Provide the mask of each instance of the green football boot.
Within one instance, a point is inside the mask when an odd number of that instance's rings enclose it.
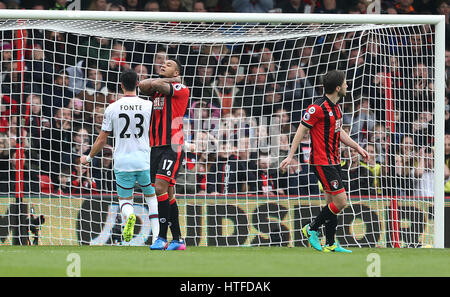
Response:
[[[310,228],[309,224],[302,228],[302,232],[303,234],[308,240],[311,246],[315,249],[319,251],[322,251],[322,246],[321,246],[317,231],[310,230]]]
[[[352,251],[344,248],[340,246],[339,242],[335,241],[335,243],[333,245],[329,246],[330,245],[325,245],[323,248],[323,252],[337,252],[348,253],[352,253]]]
[[[129,242],[133,238],[134,230],[134,226],[136,221],[136,217],[135,214],[131,214],[128,218],[122,234],[123,238],[125,242]]]

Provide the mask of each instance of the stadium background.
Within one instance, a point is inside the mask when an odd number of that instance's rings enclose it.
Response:
[[[69,202],[70,207],[59,209],[45,209],[45,205],[57,205],[52,202],[42,204],[37,212],[45,215],[50,219],[56,221],[49,221],[43,226],[42,235],[45,241],[46,234],[60,234],[54,237],[60,240],[61,244],[76,244],[75,240],[81,240],[83,227],[77,225],[77,219],[80,215],[78,208],[83,209],[82,200],[78,199],[69,200],[61,197],[59,200],[62,206]],[[426,5],[421,1],[413,1],[412,6],[408,6],[408,11],[403,12],[396,1],[381,1],[383,5],[383,12],[386,13],[395,11],[398,13],[431,13],[435,14],[439,13],[437,5],[441,5],[441,1],[432,2],[435,5]],[[72,2],[61,1],[57,3],[50,2],[22,1],[9,1],[8,3],[0,2],[0,8],[21,8],[34,9],[38,8],[51,9],[66,9]],[[334,9],[330,10],[326,10],[322,1],[317,1],[317,9],[314,13],[365,13],[363,1],[354,1],[353,5],[348,5],[348,1],[337,1]],[[194,219],[202,220],[201,227],[204,230],[199,230],[200,236],[193,236],[191,240],[196,240],[201,246],[208,241],[205,230],[210,226],[204,221],[206,217],[202,216],[207,212],[220,212],[220,209],[213,209],[206,206],[210,204],[208,199],[205,199],[205,206],[200,206],[198,211],[202,214]],[[101,7],[105,9],[123,9],[128,11],[137,10],[145,11],[151,9],[143,3],[139,2],[137,8],[132,5],[137,1],[127,1],[120,3],[120,1],[106,2],[106,6]],[[234,8],[230,5],[232,1],[205,1],[206,7],[209,11],[239,11],[241,8]],[[248,208],[242,209],[243,215],[236,218],[236,220],[246,220],[250,223],[252,214],[257,207],[267,207],[266,203],[259,201],[252,201],[250,197],[250,204]],[[256,239],[260,235],[255,229],[261,230],[262,242],[264,242],[264,228],[270,227],[256,227],[251,225],[249,232],[250,235],[246,238],[233,238],[232,234],[228,234],[234,240],[242,240],[243,243],[248,243]],[[8,184],[5,183],[11,176],[2,176],[3,196],[14,192],[14,183]],[[281,9],[285,3],[281,1],[275,1],[271,7],[266,7],[260,8],[266,11],[252,11],[255,12],[268,12],[272,9]],[[288,207],[287,203],[277,202],[281,205],[276,208],[285,208],[286,212],[291,212],[290,216],[297,219],[295,207]],[[81,8],[85,10],[100,4],[103,1],[81,1]],[[290,236],[290,238],[295,238],[295,234],[291,234],[292,226],[287,226],[282,224],[281,236]],[[186,7],[178,9],[180,11],[194,11],[194,2],[185,1]],[[9,205],[6,202],[0,202],[0,214],[7,214]],[[446,134],[450,134],[450,124],[449,115],[450,109],[446,113]],[[166,1],[161,1],[160,6],[160,10],[165,11],[169,11]],[[13,105],[11,101],[7,102],[7,98],[3,97],[3,103],[11,106],[10,112],[13,112]],[[371,209],[381,217],[387,215],[378,209]],[[446,204],[446,217],[448,222],[449,202],[447,197]],[[69,209],[70,213],[65,213],[63,216],[53,215]],[[447,62],[446,67],[447,78],[450,70],[450,62]],[[450,238],[447,230],[446,243],[446,247],[450,246],[449,242]],[[8,49],[8,44],[4,42],[2,46],[3,51]],[[301,224],[298,220],[293,219],[290,224]],[[193,210],[183,208],[181,211],[182,214]],[[74,233],[69,235],[65,234],[66,228]],[[2,160],[8,160],[10,156],[3,155]],[[214,202],[221,206],[220,197]],[[305,8],[309,1],[304,1],[302,8]],[[450,186],[448,190],[446,186],[446,193],[450,195]],[[450,156],[450,151],[446,151],[446,156]],[[2,162],[2,166],[8,166],[6,162]],[[30,198],[30,204],[33,205],[33,198]],[[447,82],[447,101],[449,84]],[[2,91],[2,95],[8,95],[7,92]],[[39,199],[45,201],[46,198],[40,197]],[[429,210],[424,210],[424,213],[429,213]],[[6,231],[4,226],[1,232]],[[385,228],[381,223],[380,228]],[[425,216],[423,220],[429,220]],[[448,17],[448,7],[447,9],[447,19]],[[446,158],[446,163],[450,160]],[[228,233],[225,229],[224,234]],[[67,216],[67,220],[63,217]],[[2,220],[4,223],[4,216]]]

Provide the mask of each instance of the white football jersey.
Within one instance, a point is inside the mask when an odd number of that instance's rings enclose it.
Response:
[[[108,106],[105,111],[102,126],[102,130],[111,132],[112,130],[115,140],[115,144],[113,157],[114,159],[114,169],[120,171],[138,171],[150,169],[150,156],[149,129],[153,103],[135,96],[125,96]]]

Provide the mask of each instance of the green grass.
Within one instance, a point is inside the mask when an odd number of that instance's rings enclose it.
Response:
[[[151,251],[146,247],[58,246],[1,246],[0,251],[0,276],[67,276],[66,272],[70,262],[66,259],[70,253],[77,253],[80,258],[81,276],[135,276],[218,277],[287,277],[310,276],[349,276],[362,277],[367,276],[367,268],[372,262],[368,260],[368,254],[375,253],[380,256],[380,276],[450,276],[450,249],[403,249],[379,248],[375,249],[361,248],[353,248],[353,254],[324,254],[309,248],[257,247],[238,248],[198,247],[190,247],[185,251]]]

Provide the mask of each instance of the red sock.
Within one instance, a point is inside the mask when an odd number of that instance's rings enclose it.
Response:
[[[169,200],[170,205],[174,204],[176,201],[175,197],[173,197],[173,198]]]
[[[331,212],[333,212],[336,216],[340,211],[335,205],[332,201],[328,206]]]
[[[164,201],[169,199],[168,193],[167,192],[159,196],[157,196],[158,203],[159,202]]]

